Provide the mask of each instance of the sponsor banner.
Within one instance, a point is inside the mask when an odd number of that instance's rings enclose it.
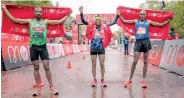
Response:
[[[29,26],[26,24],[21,24],[23,25],[17,24],[11,21],[3,11],[2,18],[2,32],[12,34],[20,35],[25,36],[29,36]],[[34,12],[34,6],[18,5],[7,4],[6,6],[7,8],[10,12],[12,16],[16,18],[27,19],[33,19],[35,17]],[[71,10],[70,8],[66,8],[52,7],[41,7],[43,8],[43,12],[42,17],[43,19],[58,20],[64,17],[69,14],[70,14]],[[64,36],[64,24],[59,24],[61,25],[48,25],[48,37],[53,37]]]
[[[182,75],[184,75],[184,39],[179,39],[181,40],[168,40],[165,42],[162,58],[160,64],[160,66],[167,69]]]
[[[30,40],[31,39],[27,36],[24,36],[12,34],[5,33],[1,33],[1,40],[6,41],[11,41],[24,42],[29,42]],[[47,38],[47,42],[50,42],[50,38]]]
[[[148,62],[155,65],[159,66],[160,65],[161,57],[162,59],[163,50],[165,42],[166,41],[154,40],[156,41],[151,41],[151,44],[152,48],[149,52]],[[141,53],[140,58],[141,60],[145,60],[143,58],[143,53]]]
[[[79,45],[80,51],[81,52],[85,52],[85,45]]]
[[[74,44],[72,45],[74,52],[75,53],[79,53],[80,51],[79,46]]]
[[[29,43],[25,42],[9,41],[4,41],[3,39],[2,44],[2,55],[3,57],[6,70],[12,69],[15,68],[20,67],[31,64],[30,57]],[[79,45],[81,46],[74,44],[60,44],[48,43],[47,45],[47,49],[49,54],[49,58],[52,59],[58,58],[64,56],[70,55],[76,53],[87,51],[88,47],[89,46],[83,45]]]
[[[73,44],[77,44],[78,42],[78,25],[72,25],[72,42]]]
[[[48,43],[47,46],[48,51],[49,55],[49,58],[52,59],[64,56],[65,55],[64,51],[63,46],[62,44],[52,44]]]
[[[25,65],[31,64],[30,59],[29,44],[24,42],[7,41],[6,41],[2,41],[2,52],[5,66],[6,70],[12,69],[14,68],[21,67]]]
[[[1,33],[1,39],[5,41],[16,41],[25,42],[29,42],[29,37],[25,36],[17,35],[5,33]]]
[[[163,50],[165,42],[166,41],[152,41],[151,40],[152,48],[149,53],[149,55],[148,62],[152,64],[160,66],[158,65],[160,65],[161,57],[162,59]]]
[[[150,20],[161,23],[165,21],[174,16],[174,13],[170,12],[151,10],[146,10],[146,19],[149,20]],[[155,39],[166,39],[168,38],[169,26],[170,23],[167,23],[167,24],[161,27],[150,25],[149,28],[149,34],[150,38]],[[139,14],[141,10],[141,9],[130,8],[128,7],[120,6],[116,9],[118,9],[120,13],[124,18],[124,19],[128,20],[132,20],[139,19],[140,15]],[[130,24],[122,22],[119,18],[118,23],[118,25],[122,27],[124,31],[125,32],[129,33],[131,35],[135,35],[135,24]]]
[[[69,55],[74,54],[74,50],[72,46],[72,44],[63,44],[63,48],[64,50],[65,56]]]
[[[112,21],[116,15],[117,14],[98,14],[99,15],[100,15],[103,21],[106,22]],[[84,14],[84,19],[89,22],[94,22],[94,18],[97,14],[88,14]],[[76,16],[76,20],[77,22],[81,22],[81,19],[79,14],[77,15]]]

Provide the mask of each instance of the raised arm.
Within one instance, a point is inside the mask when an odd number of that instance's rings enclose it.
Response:
[[[117,10],[115,18],[111,21],[107,23],[109,26],[110,26],[114,25],[117,21],[119,17],[120,14],[118,10]]]
[[[7,16],[14,22],[20,24],[29,24],[31,20],[32,19],[22,19],[14,18],[8,10],[4,4],[2,4],[2,8]]]
[[[108,26],[110,26],[114,25],[117,21],[119,17],[119,15],[116,15],[114,19],[106,24],[110,25]]]
[[[120,16],[119,16],[122,21],[122,22],[127,23],[134,23],[138,20],[125,20],[122,16],[121,14]]]
[[[89,22],[85,21],[83,14],[83,7],[82,6],[79,8],[81,20],[83,24],[88,25],[88,23]]]
[[[171,19],[169,19],[167,20],[162,23],[154,22],[150,20],[149,21],[150,24],[156,26],[163,26],[170,22]]]
[[[45,22],[49,25],[55,25],[63,23],[69,16],[68,14],[67,16],[66,16],[59,20],[50,20],[46,19]]]

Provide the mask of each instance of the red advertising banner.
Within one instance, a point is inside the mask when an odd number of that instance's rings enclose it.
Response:
[[[80,52],[85,52],[85,47],[86,49],[85,45],[79,45]]]
[[[28,36],[29,34],[28,25],[23,25],[17,24],[12,22],[3,11],[2,28],[2,32],[7,33],[15,34],[17,35]],[[9,10],[12,15],[16,18],[27,19],[34,19],[35,15],[34,14],[34,6],[30,6],[14,5],[6,5],[8,10]],[[69,14],[70,14],[71,10],[70,8],[66,8],[50,7],[42,7],[43,9],[43,13],[42,17],[43,19],[58,20]],[[59,24],[61,25],[49,25],[48,28],[48,37],[55,37],[64,36],[64,29],[63,24]]]
[[[14,41],[25,42],[29,42],[29,38],[30,37],[17,35],[5,33],[1,33],[1,40],[8,41]]]
[[[29,50],[29,43],[23,42],[7,41],[2,41],[2,52],[5,66],[6,70],[8,70],[14,68],[21,67],[25,65],[31,64],[29,54],[30,53]]]
[[[78,30],[78,25],[72,25],[72,43],[74,44],[78,44],[78,33],[79,35]]]
[[[153,10],[146,10],[146,19],[148,20],[152,20],[152,21],[161,23],[165,21],[174,16],[174,14],[170,12],[157,11]],[[169,27],[169,23],[161,27],[150,25],[149,30],[149,32],[150,38],[157,39],[167,39],[168,37]],[[139,19],[139,14],[141,10],[142,9],[128,8],[130,7],[119,6],[118,9],[123,17],[127,20],[132,20]],[[123,23],[119,18],[118,25],[121,26],[124,30],[124,31],[132,35],[135,35],[135,24],[131,24]]]
[[[96,15],[100,15],[103,21],[106,22],[111,21],[115,18],[116,14],[83,14],[86,21],[90,22],[94,22],[94,18]],[[76,15],[76,20],[77,22],[81,22],[81,20],[80,15]]]
[[[148,62],[155,65],[160,66],[160,62],[163,54],[163,50],[165,43],[165,41],[151,41],[152,48],[149,52],[149,55]],[[143,54],[141,54],[140,59],[145,60],[143,58]]]
[[[5,33],[1,33],[1,40],[6,41],[11,41],[24,42],[29,42],[30,40],[31,39],[27,36],[24,36],[11,34]],[[47,42],[49,43],[50,42],[50,38],[47,38]]]
[[[179,39],[181,40],[167,40],[165,43],[164,49],[161,61],[160,66],[167,69],[182,75],[184,75],[184,39]]]
[[[63,48],[64,50],[65,56],[69,55],[74,54],[74,52],[72,44],[63,44]]]
[[[8,41],[2,41],[2,54],[4,61],[6,71],[7,70],[15,68],[24,66],[30,64],[31,64],[30,57],[29,47],[29,43],[27,42]],[[88,46],[82,45],[79,48],[79,45],[73,44],[54,44],[48,43],[47,46],[48,51],[50,60],[51,59],[58,58],[62,56],[65,56],[80,52],[83,51],[81,52],[87,51]]]

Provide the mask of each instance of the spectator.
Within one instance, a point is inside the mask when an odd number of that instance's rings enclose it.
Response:
[[[176,35],[174,31],[174,28],[170,28],[170,36],[174,38],[172,39],[176,39]]]

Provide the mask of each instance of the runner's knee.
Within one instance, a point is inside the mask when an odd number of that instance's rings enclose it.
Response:
[[[148,61],[144,61],[144,64],[148,64]]]
[[[94,64],[96,63],[92,64],[92,68],[96,68],[96,64]]]
[[[132,62],[137,63],[138,62],[138,58],[134,58],[134,61]]]
[[[50,70],[49,66],[44,66],[45,71],[49,71]]]
[[[34,65],[34,70],[39,70],[39,65]]]
[[[96,67],[96,61],[94,60],[92,60],[92,66],[95,67]]]
[[[100,62],[100,66],[103,67],[104,67],[104,62]]]

